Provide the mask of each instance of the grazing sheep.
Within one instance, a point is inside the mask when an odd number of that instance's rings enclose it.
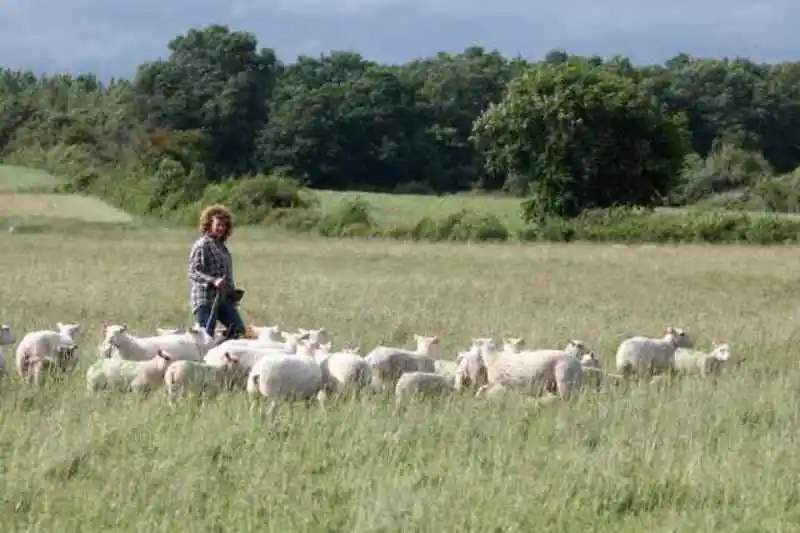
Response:
[[[394,388],[399,377],[405,372],[417,371],[435,373],[436,369],[435,360],[441,354],[440,338],[436,336],[424,336],[416,334],[414,336],[417,346],[415,351],[380,345],[371,351],[364,359],[370,364],[378,386],[384,390],[390,386]]]
[[[87,382],[87,389],[91,392],[103,389],[112,389],[124,391],[139,392],[155,388],[158,384],[163,382],[165,373],[173,360],[171,355],[158,348],[155,356],[146,361],[100,357],[88,368],[86,376]]]
[[[177,361],[167,367],[164,378],[168,398],[171,400],[181,393],[190,390],[197,392],[216,393],[226,388],[233,373],[237,370],[238,362],[235,358],[226,353],[226,365],[220,366],[212,366],[202,362],[186,360]]]
[[[479,347],[481,356],[486,367],[489,385],[498,384],[510,389],[540,396],[546,393],[556,394],[563,399],[567,399],[582,386],[583,370],[580,363],[580,350],[586,349],[584,344],[571,341],[565,350],[546,349],[516,353],[498,352],[492,343],[483,344]]]
[[[322,389],[322,369],[312,355],[318,346],[314,343],[307,342],[298,346],[298,353],[293,354],[283,353],[271,353],[263,356],[253,366],[247,380],[247,393],[253,401],[257,395],[270,399],[269,412],[273,413],[279,400],[309,400],[315,397]],[[255,402],[252,402],[251,409],[255,407]]]
[[[366,389],[370,386],[372,378],[371,369],[368,363],[354,350],[344,350],[340,352],[330,352],[330,344],[325,347],[320,347],[315,356],[321,368],[323,384],[323,389],[326,394],[343,395],[354,395]]]
[[[238,360],[238,368],[245,378],[259,359],[268,354],[296,354],[300,342],[306,340],[305,334],[294,334],[288,333],[286,337],[286,342],[278,342],[266,340],[248,340],[244,339],[228,340],[209,350],[203,359],[205,363],[214,366],[226,366],[226,353],[232,356]]]
[[[683,348],[678,348],[675,352],[675,368],[678,373],[687,374],[697,374],[707,377],[717,377],[722,369],[729,361],[731,356],[729,345],[726,343],[716,345],[711,352],[705,352]]]
[[[114,357],[136,361],[143,361],[150,360],[160,349],[168,352],[174,360],[191,360],[200,361],[209,349],[221,340],[213,338],[202,328],[192,327],[183,333],[144,337],[137,337],[128,331],[127,324],[108,326],[104,325],[103,332],[104,339],[100,349],[102,356],[107,358]]]
[[[664,373],[673,373],[675,369],[675,351],[679,348],[693,348],[693,341],[685,331],[674,327],[667,327],[665,335],[661,338],[650,338],[643,336],[637,336],[626,339],[619,346],[616,353],[616,371],[627,378],[636,375],[639,379]]]
[[[47,370],[58,370],[62,372],[66,371],[72,362],[77,348],[76,339],[80,325],[76,324],[64,325],[58,322],[58,331],[44,330],[30,332],[25,335],[17,346],[15,359],[18,375],[27,382],[39,384],[43,373]]]
[[[398,380],[395,387],[395,395],[398,401],[410,397],[438,397],[454,391],[453,381],[442,375],[436,373],[412,371],[404,373]]]

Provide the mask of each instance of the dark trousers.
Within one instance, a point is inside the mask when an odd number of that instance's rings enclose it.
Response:
[[[217,320],[225,326],[228,330],[226,334],[229,338],[243,334],[245,330],[245,326],[236,306],[232,302],[223,300],[218,307]],[[212,306],[212,302],[198,306],[193,312],[196,323],[205,329],[209,319]],[[214,335],[215,324],[211,324],[207,331],[210,336]]]

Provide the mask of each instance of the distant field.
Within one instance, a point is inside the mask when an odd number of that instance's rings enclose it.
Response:
[[[11,165],[0,165],[0,192],[9,191],[21,191],[33,189],[51,189],[58,185],[59,181],[56,177],[46,171]]]
[[[120,223],[130,223],[134,221],[133,217],[121,210],[115,208],[95,198],[77,195],[41,194],[8,192],[0,191],[0,217],[20,219],[69,219],[87,222]]]
[[[478,213],[493,214],[510,230],[516,230],[522,226],[520,206],[520,199],[503,197],[483,196],[468,193],[444,196],[402,195],[397,194],[315,190],[321,201],[323,211],[333,210],[343,202],[361,197],[373,207],[373,214],[379,224],[394,225],[412,222],[426,216],[440,218],[466,208]]]

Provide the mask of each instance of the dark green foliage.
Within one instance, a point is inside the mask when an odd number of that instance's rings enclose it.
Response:
[[[761,64],[745,59],[697,59],[681,54],[661,65],[635,66],[626,58],[579,57],[555,50],[536,63],[513,59],[476,47],[396,65],[380,65],[353,52],[338,52],[281,63],[271,49],[260,49],[254,35],[211,24],[172,39],[167,58],[141,65],[132,79],[103,82],[90,75],[36,76],[28,72],[0,71],[0,152],[6,162],[45,169],[67,180],[61,190],[96,195],[132,213],[175,222],[193,222],[200,204],[214,200],[229,204],[241,223],[277,224],[288,229],[334,235],[362,235],[439,240],[502,240],[515,237],[494,217],[469,211],[404,221],[401,227],[386,228],[364,202],[347,203],[336,212],[324,212],[306,187],[413,194],[502,191],[521,197],[528,220],[537,222],[524,237],[578,239],[622,239],[628,230],[632,239],[768,241],[794,239],[793,221],[719,212],[681,215],[653,212],[610,216],[603,208],[621,205],[653,206],[664,205],[794,212],[800,207],[800,182],[794,172],[800,162],[800,63]]]

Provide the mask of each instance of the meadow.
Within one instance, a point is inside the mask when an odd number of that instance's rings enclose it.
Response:
[[[466,397],[396,406],[390,401],[360,400],[328,409],[288,408],[272,423],[249,411],[243,392],[169,407],[160,392],[146,397],[85,393],[84,372],[100,340],[102,323],[127,322],[132,331],[148,333],[160,326],[189,325],[184,262],[193,231],[83,231],[79,228],[69,238],[49,233],[0,235],[0,322],[11,323],[18,335],[62,321],[80,321],[86,326],[79,370],[38,390],[22,386],[12,374],[0,382],[0,531],[86,531],[112,528],[120,532],[195,531],[323,532],[562,531],[786,531],[800,520],[798,404],[792,400],[800,389],[796,325],[799,319],[796,248],[723,246],[625,247],[602,245],[469,245],[305,238],[243,228],[231,240],[239,284],[248,291],[241,308],[248,323],[328,327],[336,345],[359,345],[367,351],[380,341],[411,346],[412,333],[441,334],[445,357],[453,358],[475,335],[524,335],[533,346],[560,346],[572,337],[590,342],[608,368],[618,341],[633,333],[660,334],[668,324],[688,328],[701,348],[726,340],[745,361],[715,384],[688,379],[667,390],[588,392],[569,404],[537,407],[518,397],[487,401]]]

